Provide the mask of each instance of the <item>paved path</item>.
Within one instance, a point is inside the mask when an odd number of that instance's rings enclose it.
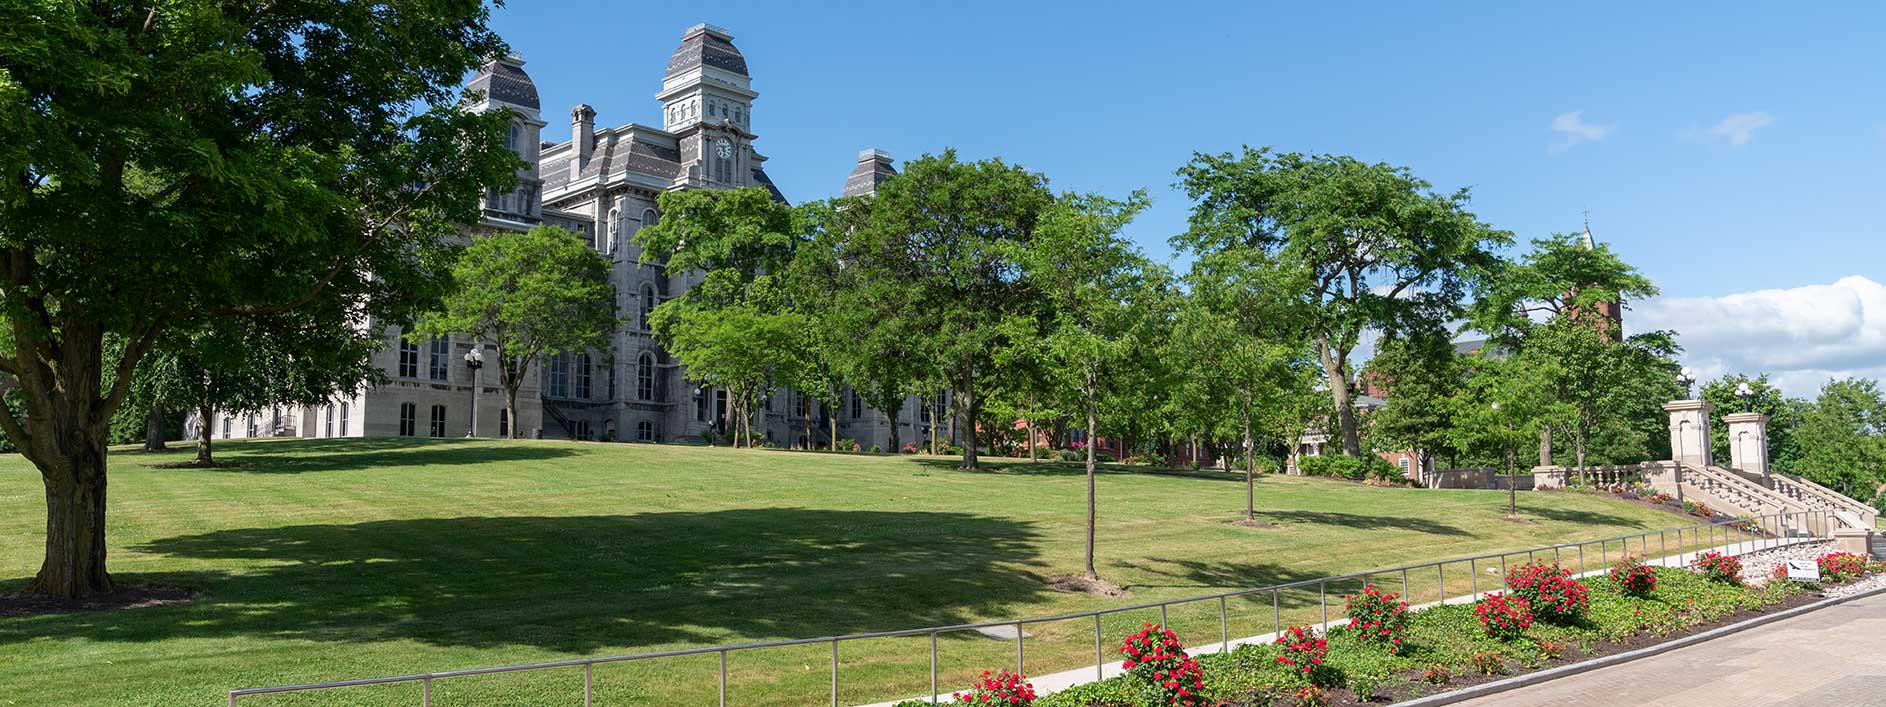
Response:
[[[1886,595],[1875,595],[1648,658],[1456,704],[1474,707],[1564,707],[1592,705],[1682,707],[1798,707],[1886,705]]]

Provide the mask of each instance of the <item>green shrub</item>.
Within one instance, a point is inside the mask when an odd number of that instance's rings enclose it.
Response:
[[[878,454],[882,452],[880,445],[874,444],[870,447],[870,452],[874,454]]]
[[[1298,460],[1298,468],[1305,476],[1331,476],[1360,481],[1374,479],[1399,483],[1403,480],[1399,468],[1376,455],[1366,454],[1358,457],[1335,455],[1304,457]]]
[[[1103,681],[1078,685],[1037,699],[1034,704],[1038,707],[1141,707],[1147,703],[1142,698],[1140,686],[1121,677],[1115,677]]]

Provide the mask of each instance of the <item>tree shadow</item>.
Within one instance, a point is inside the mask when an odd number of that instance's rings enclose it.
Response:
[[[1209,591],[1200,594],[1271,586],[1321,578],[1326,575],[1294,570],[1278,564],[1229,561],[1222,562],[1153,559],[1148,561],[1120,563],[1122,567],[1149,574],[1168,582],[1160,584],[1136,583],[1133,587],[1164,588],[1192,588]],[[1283,606],[1291,606],[1289,602],[1302,600],[1286,596]]]
[[[1569,509],[1546,506],[1526,505],[1522,504],[1519,510],[1522,517],[1531,516],[1542,520],[1590,525],[1609,525],[1627,528],[1643,529],[1649,527],[1641,520],[1599,511]]]
[[[1356,514],[1337,512],[1296,510],[1298,511],[1259,511],[1258,516],[1280,524],[1302,523],[1339,526],[1365,530],[1402,530],[1429,534],[1459,537],[1473,537],[1472,533],[1455,526],[1423,518],[1374,514]]]
[[[277,442],[261,441],[217,447],[215,467],[171,467],[258,474],[290,474],[358,470],[398,466],[463,465],[502,462],[544,461],[584,455],[590,452],[567,444],[494,444],[490,440],[468,439],[429,439],[364,438],[299,440],[285,453],[274,453]]]
[[[437,646],[490,647],[520,645],[577,653],[681,643],[720,643],[962,623],[1048,597],[1049,589],[1017,565],[1037,557],[1037,534],[1029,523],[961,513],[743,509],[700,513],[668,512],[619,516],[438,518],[229,530],[155,540],[138,551],[229,567],[220,571],[115,575],[120,582],[182,586],[203,590],[202,599],[185,604],[126,611],[21,617],[0,621],[0,643],[50,638],[138,642],[200,637],[251,636],[344,643],[406,639]]]
[[[1033,462],[1023,459],[1000,458],[993,461],[987,458],[979,461],[979,469],[974,471],[958,469],[958,461],[946,458],[923,458],[915,462],[929,468],[960,473],[992,473],[1018,476],[1077,477],[1086,475],[1084,462],[1045,461]],[[1115,463],[1096,464],[1096,474],[1157,476],[1244,483],[1244,476],[1241,470],[1232,472],[1210,469],[1192,470],[1186,469],[1123,465]],[[1257,479],[1261,483],[1266,475],[1258,474]]]

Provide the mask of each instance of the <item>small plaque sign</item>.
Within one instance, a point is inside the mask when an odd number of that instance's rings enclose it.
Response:
[[[1817,561],[1813,560],[1788,560],[1787,565],[1787,576],[1791,580],[1817,583],[1821,581],[1821,576]]]

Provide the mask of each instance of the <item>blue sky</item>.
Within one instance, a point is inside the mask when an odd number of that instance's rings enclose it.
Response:
[[[1168,257],[1167,237],[1183,229],[1188,206],[1172,175],[1194,153],[1268,144],[1282,150],[1342,153],[1407,166],[1442,190],[1471,186],[1480,217],[1525,239],[1578,228],[1586,210],[1594,233],[1657,280],[1666,297],[1639,305],[1646,326],[1677,327],[1705,373],[1762,369],[1793,376],[1792,392],[1807,393],[1828,375],[1886,373],[1886,298],[1873,296],[1886,271],[1886,66],[1886,5],[1875,3],[1746,6],[1657,4],[1357,4],[960,2],[940,3],[619,3],[571,0],[515,3],[497,11],[495,25],[524,57],[543,99],[548,139],[566,139],[568,108],[581,101],[596,107],[599,124],[660,123],[656,93],[666,60],[686,26],[705,20],[731,29],[759,90],[752,122],[772,178],[794,202],[834,195],[861,148],[883,147],[901,160],[950,147],[971,158],[996,155],[1047,174],[1057,189],[1121,193],[1147,187],[1156,204],[1128,231],[1151,255]],[[1748,342],[1748,316],[1774,316],[1769,343]],[[1775,357],[1770,345],[1795,350],[1839,349],[1827,358]],[[1825,314],[1835,316],[1803,327],[1779,312]],[[1763,289],[1782,303],[1751,315]]]

